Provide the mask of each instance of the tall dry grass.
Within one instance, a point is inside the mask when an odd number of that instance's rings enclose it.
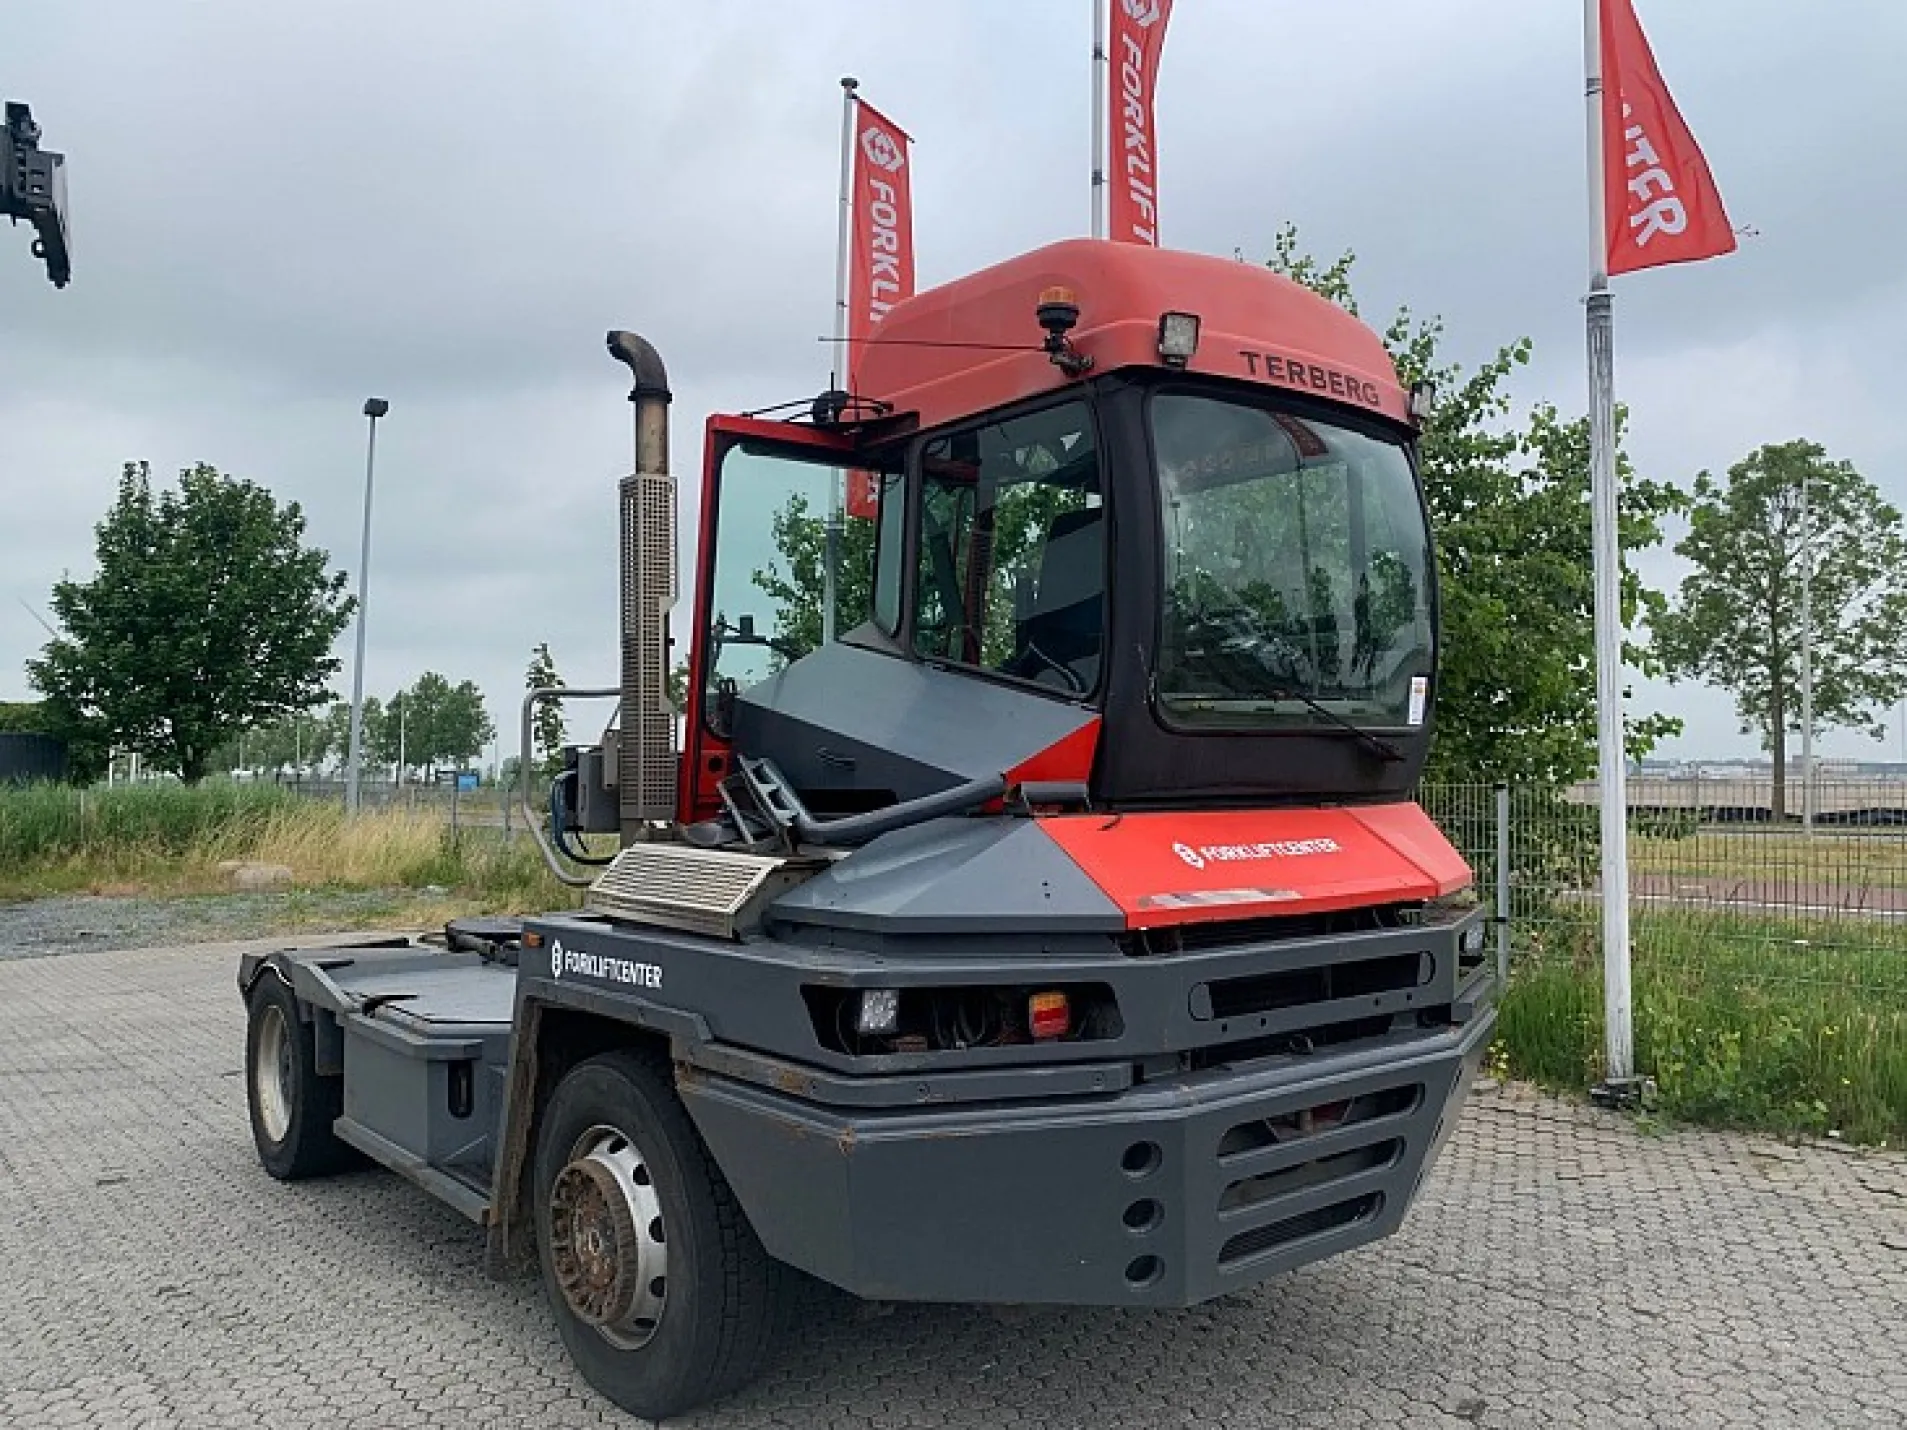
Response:
[[[550,878],[529,839],[505,840],[500,830],[474,829],[452,832],[436,814],[402,810],[367,811],[348,819],[340,805],[307,801],[270,787],[210,783],[195,789],[166,785],[83,791],[50,786],[0,791],[0,898],[86,890],[108,893],[204,893],[230,887],[230,874],[219,866],[234,861],[283,865],[299,888],[438,890],[458,896],[460,907],[515,913],[573,905],[576,894]]]

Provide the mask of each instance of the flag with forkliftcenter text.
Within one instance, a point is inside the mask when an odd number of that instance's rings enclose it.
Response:
[[[1107,112],[1108,134],[1108,236],[1114,241],[1158,246],[1157,144],[1154,117],[1154,96],[1160,59],[1173,0],[1113,0],[1108,58],[1114,99]]]
[[[1731,252],[1738,246],[1717,187],[1703,155],[1667,89],[1630,0],[1601,0],[1602,111],[1608,271],[1613,275],[1661,265],[1701,260]]]
[[[877,336],[881,322],[893,305],[915,292],[915,266],[912,229],[909,136],[867,103],[858,101],[855,112],[854,176],[851,186],[851,230],[846,370],[848,391],[859,392],[857,377],[869,340]],[[878,512],[878,477],[872,472],[851,471],[847,474],[846,511],[854,517],[873,518]]]

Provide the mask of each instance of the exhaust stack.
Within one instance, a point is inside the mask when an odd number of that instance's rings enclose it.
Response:
[[[620,482],[621,624],[621,715],[614,774],[619,788],[620,834],[624,847],[645,838],[645,825],[674,820],[678,756],[675,741],[676,713],[668,697],[669,613],[677,597],[675,480],[669,472],[668,409],[671,400],[664,364],[653,346],[637,334],[617,330],[607,335],[608,352],[630,368],[634,382],[628,398],[634,406],[634,472]]]

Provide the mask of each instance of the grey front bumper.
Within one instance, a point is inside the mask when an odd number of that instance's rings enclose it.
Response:
[[[1394,1232],[1457,1116],[1495,1025],[1494,1009],[1485,1003],[1465,1023],[1335,1053],[1272,1058],[1146,1083],[1113,1095],[916,1110],[842,1110],[696,1069],[683,1070],[679,1086],[689,1109],[770,1254],[859,1295],[883,1300],[1183,1306],[1220,1296]],[[1334,1123],[1337,1105],[1349,1101],[1354,1117]]]

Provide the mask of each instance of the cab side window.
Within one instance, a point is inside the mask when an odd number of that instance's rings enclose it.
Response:
[[[1025,679],[1078,697],[1097,685],[1103,643],[1106,539],[1100,471],[1089,411],[1083,403],[1072,403],[930,440],[918,453],[921,481],[913,621],[915,649],[921,656]]]
[[[901,624],[903,598],[902,593],[905,557],[906,487],[904,474],[884,473],[878,476],[878,520],[879,536],[875,563],[872,599],[872,619],[888,635],[898,634]]]

